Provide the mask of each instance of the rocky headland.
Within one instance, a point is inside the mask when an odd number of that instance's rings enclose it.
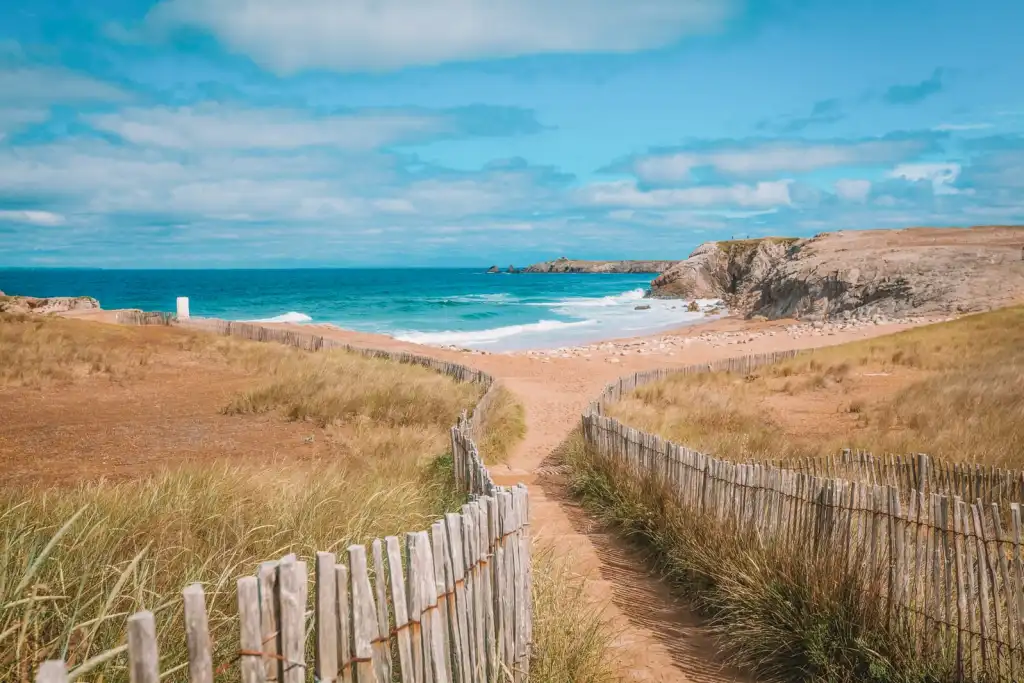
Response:
[[[521,271],[525,273],[579,273],[612,274],[633,274],[662,273],[674,266],[679,261],[671,260],[639,260],[599,261],[570,259],[565,256],[558,259],[531,265]]]
[[[672,266],[651,283],[650,297],[700,299],[717,298],[725,300],[733,312],[770,319],[789,318],[811,321],[942,315],[980,311],[1020,301],[1024,294],[1024,227],[980,227],[966,228],[879,230],[824,233],[808,239],[780,238],[705,243],[693,251],[689,258]]]
[[[56,297],[42,298],[23,296],[7,296],[0,290],[0,313],[25,314],[48,314],[65,313],[73,311],[96,310],[100,309],[100,303],[94,298],[85,296],[73,297]]]

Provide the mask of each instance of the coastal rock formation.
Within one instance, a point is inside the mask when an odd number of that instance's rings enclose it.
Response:
[[[530,273],[613,273],[617,274],[632,273],[640,274],[649,273],[663,273],[679,261],[653,260],[595,261],[570,259],[564,256],[555,260],[534,264],[524,268],[521,272]]]
[[[99,309],[101,304],[93,297],[59,297],[41,298],[22,296],[6,296],[0,291],[0,313],[28,313],[39,314],[62,313],[71,311]]]
[[[495,274],[500,273],[500,268],[496,265],[494,265],[486,271],[489,274]]]
[[[983,227],[966,229],[908,229],[825,233],[808,239],[774,238],[702,244],[691,256],[652,281],[650,296],[676,298],[723,298],[735,310],[772,319],[791,317],[812,320],[839,318],[961,313],[983,310],[1021,300],[1024,295],[1024,261],[1021,256],[1024,243],[1024,227]]]

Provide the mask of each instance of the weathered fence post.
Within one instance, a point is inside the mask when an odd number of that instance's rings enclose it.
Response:
[[[242,683],[263,683],[266,679],[261,653],[263,645],[261,641],[260,618],[259,585],[256,577],[249,576],[239,579],[237,583],[237,596],[240,625],[240,666]]]
[[[132,615],[128,620],[128,631],[127,635],[129,662],[129,675],[131,683],[158,683],[160,678],[159,667],[159,657],[157,645],[155,619],[153,613],[148,611],[144,611]]]
[[[186,588],[183,592],[185,625],[189,667],[189,679],[191,683],[213,683],[212,648],[210,638],[204,592],[200,584],[194,583]]]
[[[336,557],[333,553],[320,552],[316,553],[314,618],[315,630],[315,674],[320,683],[333,683],[338,674],[338,612],[337,587],[335,576]]]

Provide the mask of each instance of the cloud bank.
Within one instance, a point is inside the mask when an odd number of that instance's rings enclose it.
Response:
[[[183,27],[202,28],[216,35],[231,51],[247,55],[262,66],[283,74],[308,69],[328,69],[342,71],[382,70],[455,61],[549,53],[623,52],[664,46],[685,36],[713,32],[743,8],[739,0],[538,0],[377,0],[373,1],[295,0],[285,3],[274,0],[166,0],[153,9],[146,22],[152,31],[171,31]]]

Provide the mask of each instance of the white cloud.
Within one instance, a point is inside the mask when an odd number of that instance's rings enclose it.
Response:
[[[353,213],[350,203],[373,191],[374,186],[394,182],[394,172],[381,157],[350,157],[351,167],[316,149],[302,154],[246,154],[215,150],[181,155],[161,149],[140,149],[91,140],[71,140],[58,143],[0,149],[0,195],[50,198],[67,212],[101,215],[134,214],[188,217],[215,220],[289,219],[311,214],[320,205],[324,218]]]
[[[455,61],[549,53],[624,52],[663,46],[689,35],[714,32],[743,7],[739,0],[356,0],[166,0],[153,9],[147,18],[148,26],[159,31],[183,26],[202,27],[214,33],[230,50],[251,56],[255,61],[282,74],[314,68],[342,70],[378,70]]]
[[[823,143],[813,144],[786,142],[766,142],[751,146],[739,146],[708,150],[689,150],[668,154],[643,157],[634,162],[633,169],[640,179],[650,182],[673,182],[690,179],[693,169],[710,167],[724,174],[741,176],[780,172],[801,173],[826,168],[850,165],[870,165],[891,163],[915,154],[925,147],[926,142],[920,139],[909,138],[900,140],[873,140],[848,143]]]
[[[66,221],[65,216],[47,211],[27,210],[0,210],[0,221],[30,224],[49,227],[63,225]]]
[[[438,218],[463,218],[519,209],[527,205],[536,212],[552,205],[558,190],[546,188],[531,169],[487,169],[477,172],[410,179],[391,156],[375,153],[339,153],[331,149],[307,148],[299,152],[262,151],[250,154],[217,148],[180,151],[157,147],[139,148],[91,140],[72,140],[52,144],[0,149],[0,196],[45,198],[66,214],[105,217],[130,216],[160,216],[162,220],[244,222],[278,222],[283,225],[332,225],[335,229],[384,220],[403,225],[425,225]]]
[[[289,149],[311,146],[327,146],[346,149],[371,149],[414,136],[444,130],[447,123],[442,116],[375,111],[333,116],[315,117],[301,111],[282,109],[250,109],[220,105],[207,105],[196,107],[129,108],[114,113],[94,115],[86,119],[96,128],[113,133],[134,144],[187,150],[230,149]]]
[[[731,206],[768,208],[791,203],[789,188],[791,181],[760,182],[754,185],[705,186],[669,189],[640,190],[634,181],[617,181],[591,184],[582,191],[583,201],[593,204],[643,209],[688,206]]]
[[[861,202],[865,200],[870,192],[872,184],[870,181],[859,179],[841,179],[835,182],[835,189],[837,196],[845,200]]]
[[[995,126],[991,123],[963,123],[959,124],[951,123],[946,123],[933,127],[935,131],[953,132],[979,130],[989,129]]]
[[[60,102],[91,101],[104,101],[115,102],[128,100],[129,96],[118,87],[62,68],[38,66],[21,66],[12,68],[0,68],[0,103],[8,103],[23,107]]]
[[[886,175],[891,178],[899,178],[913,182],[922,181],[928,181],[932,183],[934,194],[957,194],[959,190],[954,185],[961,172],[961,166],[956,163],[909,163],[898,165]]]

